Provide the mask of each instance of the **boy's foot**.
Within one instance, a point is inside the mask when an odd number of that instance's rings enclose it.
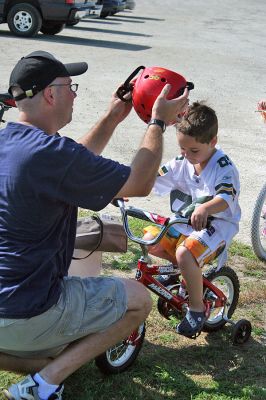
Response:
[[[40,400],[38,393],[38,385],[33,379],[31,375],[28,375],[21,381],[16,384],[11,385],[8,390],[4,389],[3,393],[6,398],[10,400]],[[64,387],[63,385],[60,385],[54,393],[49,396],[48,400],[62,400],[62,394]]]
[[[200,334],[204,324],[207,319],[206,312],[207,311],[200,312],[192,311],[188,310],[183,320],[177,325],[176,329],[177,333],[178,333],[189,338],[191,338],[195,339]]]

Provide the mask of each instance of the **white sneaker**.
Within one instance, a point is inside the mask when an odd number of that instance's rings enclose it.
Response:
[[[41,400],[38,394],[38,383],[34,381],[33,377],[30,374],[21,381],[16,384],[11,385],[8,390],[4,388],[3,393],[6,398],[10,400]],[[64,387],[63,385],[60,385],[54,393],[49,396],[48,400],[62,400],[62,394]]]

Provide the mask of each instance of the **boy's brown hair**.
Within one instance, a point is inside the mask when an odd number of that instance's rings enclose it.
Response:
[[[180,123],[177,124],[177,131],[186,135],[192,136],[197,141],[201,143],[209,143],[216,136],[218,132],[218,120],[215,111],[211,108],[202,102],[195,102],[187,108],[188,110],[182,119]]]

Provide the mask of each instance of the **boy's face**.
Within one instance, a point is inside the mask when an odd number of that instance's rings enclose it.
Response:
[[[181,154],[193,165],[198,164],[206,164],[211,157],[215,151],[215,146],[217,142],[217,136],[212,139],[210,143],[201,143],[195,140],[195,138],[188,135],[184,135],[182,132],[177,132],[177,140],[181,150]]]

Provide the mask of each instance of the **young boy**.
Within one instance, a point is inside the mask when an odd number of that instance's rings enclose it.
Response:
[[[203,299],[203,288],[201,267],[212,260],[220,253],[219,266],[223,265],[226,259],[226,249],[229,245],[233,237],[238,231],[241,212],[238,201],[240,187],[238,171],[232,162],[224,152],[216,147],[217,141],[218,123],[215,111],[201,102],[195,102],[189,107],[187,112],[177,127],[177,139],[182,155],[170,161],[160,168],[154,187],[154,192],[159,195],[170,194],[171,210],[184,216],[191,216],[191,226],[180,224],[174,225],[158,244],[149,248],[149,253],[158,257],[166,259],[179,266],[183,277],[186,282],[189,296],[189,309],[185,317],[177,326],[177,332],[190,338],[200,332],[207,317]],[[151,239],[158,234],[157,227],[146,227],[144,239]],[[213,216],[210,228],[206,228],[208,216]]]

